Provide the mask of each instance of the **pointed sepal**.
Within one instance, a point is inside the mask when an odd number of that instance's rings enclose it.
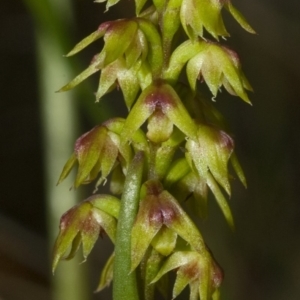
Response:
[[[95,292],[99,292],[103,290],[104,288],[109,287],[113,279],[113,268],[114,256],[114,252],[109,258],[106,263],[102,270],[99,282],[96,290],[95,291]]]
[[[250,33],[254,34],[256,33],[255,31],[247,21],[240,11],[234,7],[230,1],[227,1],[225,4],[225,8],[229,11],[233,18],[239,23],[242,28]]]

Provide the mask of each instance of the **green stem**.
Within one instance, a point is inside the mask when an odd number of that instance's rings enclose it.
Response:
[[[136,275],[135,271],[131,272],[131,231],[137,213],[139,201],[139,196],[143,173],[144,157],[143,152],[138,152],[131,163],[126,178],[123,192],[116,236],[115,253],[113,287],[113,300],[139,300],[139,292],[138,292]]]

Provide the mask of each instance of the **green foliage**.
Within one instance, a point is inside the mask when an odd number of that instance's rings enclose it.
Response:
[[[76,141],[73,154],[64,167],[58,183],[62,183],[76,163],[78,167],[74,187],[89,183],[97,179],[96,191],[111,173],[110,190],[113,195],[95,195],[68,211],[61,219],[60,232],[55,245],[53,270],[64,256],[71,258],[82,243],[84,259],[88,256],[100,232],[104,230],[115,244],[115,250],[103,270],[97,291],[101,290],[113,281],[114,289],[114,300],[134,300],[140,296],[145,300],[154,299],[155,287],[165,296],[168,292],[165,275],[176,268],[177,274],[173,289],[173,298],[177,297],[188,284],[190,288],[190,300],[220,299],[219,289],[223,276],[222,272],[205,243],[199,230],[182,205],[184,201],[202,218],[207,217],[207,203],[208,191],[212,192],[230,227],[234,227],[233,217],[223,192],[231,195],[230,181],[233,177],[228,170],[229,161],[240,180],[246,187],[246,179],[234,151],[234,140],[228,133],[226,124],[222,116],[198,88],[197,81],[205,81],[214,99],[222,88],[250,104],[246,90],[253,90],[242,70],[238,56],[234,51],[219,43],[219,37],[229,37],[222,18],[222,9],[226,8],[242,27],[250,33],[255,33],[240,12],[227,0],[156,0],[143,11],[146,1],[136,0],[136,17],[107,22],[100,25],[98,29],[75,46],[67,56],[74,55],[99,38],[104,38],[104,47],[93,59],[90,66],[59,91],[66,91],[73,88],[91,75],[99,71],[100,78],[95,101],[116,88],[120,88],[129,112],[126,119],[116,118],[104,122],[83,135]],[[142,281],[140,287],[136,281],[136,271],[139,267]],[[107,10],[119,1],[107,1]],[[179,37],[181,27],[185,34],[183,42]],[[211,35],[216,41],[209,40],[207,34]],[[68,247],[71,253],[66,255]],[[117,199],[121,194],[121,202]]]

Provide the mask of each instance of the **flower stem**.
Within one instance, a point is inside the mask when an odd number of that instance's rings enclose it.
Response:
[[[138,152],[131,163],[127,174],[122,197],[116,237],[114,269],[113,296],[113,300],[139,300],[136,275],[135,271],[131,272],[131,232],[138,208],[139,200],[139,194],[141,185],[144,161],[144,156],[143,152]]]

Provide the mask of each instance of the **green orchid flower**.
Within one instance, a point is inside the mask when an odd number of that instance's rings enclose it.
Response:
[[[201,253],[207,251],[202,237],[197,228],[174,197],[170,193],[163,189],[163,186],[157,181],[151,181],[147,181],[144,185],[144,195],[141,200],[139,210],[134,224],[132,230],[132,241],[131,245],[132,265],[132,271],[138,266],[150,244],[160,253],[163,255],[167,255],[171,253],[175,247],[177,234],[188,243],[192,246],[191,247]]]
[[[85,261],[101,233],[105,232],[114,243],[116,233],[117,219],[119,214],[120,202],[118,198],[108,195],[93,195],[81,203],[67,211],[61,218],[60,223],[60,230],[54,246],[52,268],[54,273],[58,263],[62,259],[71,259],[77,252],[81,244],[83,248],[83,256]],[[67,252],[70,247],[71,249],[68,255]]]
[[[157,275],[152,282],[153,283],[160,279],[163,275],[172,270],[177,269],[177,273],[176,280],[174,285],[172,299],[176,298],[188,284],[190,287],[190,300],[195,300],[199,299],[204,300],[218,299],[219,289],[223,278],[223,273],[218,265],[208,253],[204,255],[194,251],[177,251],[168,258],[161,268]]]
[[[75,145],[73,154],[65,165],[58,181],[58,184],[62,182],[68,175],[76,163],[78,163],[78,170],[74,185],[76,189],[79,185],[89,183],[98,177],[99,172],[102,173],[97,185],[105,182],[107,177],[113,169],[117,163],[121,164],[125,173],[127,166],[131,159],[132,155],[132,151],[130,145],[126,144],[122,145],[120,143],[120,138],[119,134],[110,129],[117,126],[122,129],[123,121],[119,119],[114,119],[97,126],[77,139]]]

